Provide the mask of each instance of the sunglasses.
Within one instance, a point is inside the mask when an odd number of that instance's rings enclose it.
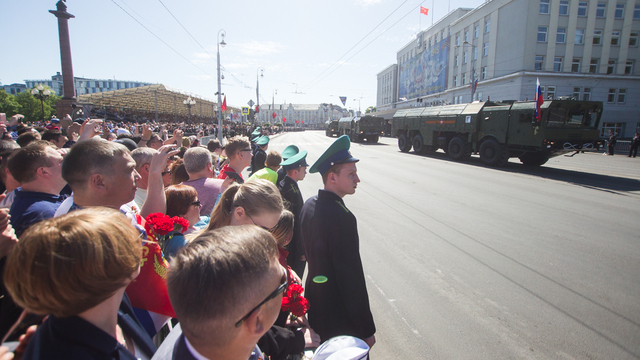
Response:
[[[251,310],[242,318],[237,322],[236,321],[235,327],[239,327],[252,313],[258,309],[267,302],[273,299],[286,290],[288,286],[288,281],[287,270],[281,265],[279,265],[282,269],[284,273],[284,282],[266,298],[255,307]]]

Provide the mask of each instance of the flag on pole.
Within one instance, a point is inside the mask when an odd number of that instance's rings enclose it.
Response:
[[[536,108],[535,112],[536,120],[541,120],[541,106],[543,103],[543,96],[539,78],[537,78],[537,83],[535,97]]]
[[[223,111],[227,111],[226,94],[223,101],[223,102],[221,106],[221,110]]]
[[[428,10],[430,9],[420,6],[420,13],[426,15],[428,15]]]
[[[346,106],[346,101],[347,97],[345,96],[341,96],[339,97],[341,101],[343,104],[343,106]]]

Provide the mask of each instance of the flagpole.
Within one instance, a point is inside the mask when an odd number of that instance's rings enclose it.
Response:
[[[431,26],[433,26],[434,16],[434,0],[432,0],[432,7],[431,9],[432,13],[432,17]]]

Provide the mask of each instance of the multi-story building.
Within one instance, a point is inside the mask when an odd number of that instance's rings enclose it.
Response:
[[[257,118],[259,123],[268,123],[281,122],[283,117],[286,118],[286,125],[294,125],[298,120],[298,126],[304,124],[313,127],[321,127],[329,120],[334,120],[339,119],[348,115],[348,111],[337,105],[322,103],[324,104],[265,104],[261,105]]]
[[[640,94],[640,70],[637,65],[640,54],[639,46],[640,23],[640,0],[491,0],[474,9],[457,9],[423,32],[398,52],[398,64],[390,66],[378,75],[378,110],[416,106],[433,106],[444,104],[466,103],[477,100],[533,100],[538,78],[546,98],[570,98],[599,101],[605,103],[600,127],[604,137],[612,129],[624,137],[632,137],[635,132],[640,130],[640,111],[638,101]],[[384,77],[393,71],[397,66],[397,96],[386,102]]]
[[[15,84],[5,85],[4,86],[0,85],[0,89],[4,89],[8,94],[15,95],[19,94],[19,93],[27,91],[26,89],[27,89],[25,84],[13,83]]]
[[[77,77],[74,77],[75,95],[76,96],[84,94],[97,93],[107,91],[139,87],[148,85],[152,85],[152,83],[148,83],[135,81],[129,81],[110,79],[93,79]],[[63,96],[63,82],[61,73],[57,71],[57,74],[51,77],[51,80],[25,80],[26,87],[30,89],[40,84],[49,86],[56,95]]]

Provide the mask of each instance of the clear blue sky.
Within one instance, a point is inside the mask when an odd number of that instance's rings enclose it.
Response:
[[[67,0],[68,11],[77,17],[69,20],[74,76],[105,79],[114,79],[158,83],[211,99],[217,90],[216,73],[216,47],[218,30],[226,30],[226,47],[220,49],[223,71],[222,92],[226,94],[228,105],[243,106],[256,97],[255,88],[258,67],[264,68],[264,76],[260,80],[260,103],[270,103],[275,92],[275,103],[340,103],[339,96],[348,96],[347,107],[357,109],[359,98],[362,111],[376,102],[376,74],[396,61],[396,52],[414,38],[419,28],[426,29],[431,23],[433,14],[435,23],[448,12],[449,2],[438,1],[434,10],[429,0],[282,0],[274,1],[252,0],[218,1],[194,0]],[[0,80],[2,84],[23,83],[25,79],[48,79],[61,69],[56,17],[47,11],[55,9],[56,0],[1,0],[0,17],[3,30],[3,53],[0,59]],[[450,0],[450,8],[479,6],[482,0]],[[428,17],[419,13],[419,5],[430,8]]]

